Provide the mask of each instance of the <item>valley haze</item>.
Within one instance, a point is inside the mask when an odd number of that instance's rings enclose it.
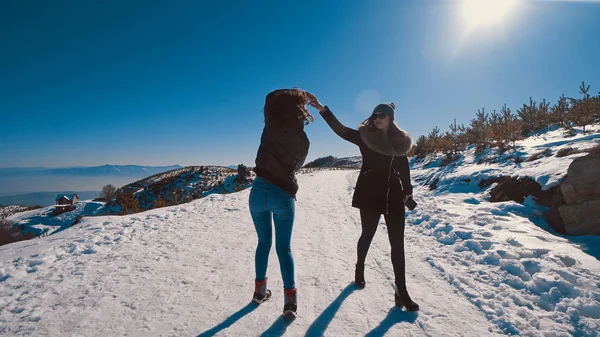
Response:
[[[86,196],[95,191],[100,191],[103,186],[109,184],[119,187],[149,176],[182,167],[178,165],[166,166],[111,165],[103,165],[92,167],[76,167],[54,168],[37,167],[21,168],[0,168],[0,204],[12,204],[21,201],[29,207],[35,204],[46,205],[54,201],[54,196],[48,201],[48,194],[84,191]]]

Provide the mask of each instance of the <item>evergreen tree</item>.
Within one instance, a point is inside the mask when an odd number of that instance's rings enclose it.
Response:
[[[485,113],[485,109],[483,108],[476,113],[476,118],[471,121],[469,132],[469,143],[475,144],[479,147],[484,147],[488,145],[488,136],[489,132],[488,127],[488,114]]]
[[[532,132],[537,132],[541,130],[544,126],[544,121],[545,115],[542,114],[537,102],[532,100],[530,96],[530,101],[528,105],[527,104],[523,104],[522,108],[517,111],[517,113],[522,122],[522,129],[524,136]],[[546,104],[544,99],[544,105]]]
[[[592,106],[594,111],[593,116],[594,114],[595,121],[596,123],[600,123],[600,93],[598,93],[598,95],[592,98]]]
[[[501,110],[501,116],[502,132],[504,139],[507,143],[511,143],[513,148],[515,148],[515,142],[521,138],[522,123],[517,116],[512,113],[511,109],[504,104]]]
[[[539,118],[539,130],[540,130],[549,126],[552,124],[551,118],[551,114],[550,103],[545,101],[547,99],[543,99],[540,103],[538,107],[538,111],[537,111]]]
[[[503,147],[505,138],[504,133],[502,122],[502,115],[498,113],[494,110],[490,115],[488,121],[489,136],[490,140],[494,141],[496,146]]]
[[[440,137],[438,145],[439,151],[440,151],[445,154],[449,155],[455,153],[452,135],[451,136],[450,132],[446,132],[443,136]]]
[[[423,135],[421,135],[417,140],[414,147],[414,153],[417,158],[422,158],[426,156],[428,154],[432,152],[429,148],[428,150],[427,138]]]
[[[569,102],[563,93],[551,110],[551,120],[553,124],[556,124],[562,127],[568,127],[568,115],[570,107]]]
[[[436,125],[433,130],[428,134],[427,138],[429,147],[431,148],[432,152],[440,152],[441,150],[441,140],[442,136],[440,132],[440,130]]]
[[[581,99],[571,99],[572,107],[569,112],[569,120],[574,124],[583,128],[583,133],[585,133],[585,126],[594,123],[595,119],[595,111],[594,107],[595,101],[591,99],[589,92],[590,86],[585,84],[583,81],[579,89],[579,93],[583,95]]]
[[[467,142],[466,139],[466,127],[463,125],[458,126],[454,118],[454,123],[449,126],[450,131],[449,134],[450,141],[452,145],[451,146],[453,153],[457,153],[464,150]]]

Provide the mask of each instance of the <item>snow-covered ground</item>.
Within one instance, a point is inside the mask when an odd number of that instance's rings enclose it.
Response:
[[[13,215],[17,213],[23,212],[28,210],[28,207],[19,205],[11,205],[7,206],[0,206],[0,219],[4,219]]]
[[[253,288],[255,233],[247,208],[249,190],[225,195],[214,194],[190,203],[127,216],[85,217],[80,224],[50,236],[0,247],[0,335],[97,336],[365,336],[489,336],[507,334],[530,336],[597,336],[600,325],[600,286],[599,237],[586,237],[568,240],[545,231],[534,223],[528,207],[512,202],[489,204],[482,192],[437,194],[426,187],[417,187],[414,192],[419,206],[407,215],[406,242],[408,287],[413,299],[421,305],[421,312],[411,314],[394,308],[389,244],[383,220],[369,252],[366,267],[367,288],[356,290],[352,283],[360,223],[358,211],[349,206],[358,171],[324,171],[301,174],[292,247],[296,264],[299,310],[299,317],[290,324],[279,316],[283,305],[282,283],[275,251],[271,254],[268,276],[274,298],[258,307],[250,303]]]
[[[41,207],[43,208],[16,213],[6,218],[13,223],[25,227],[24,232],[31,232],[38,236],[46,236],[63,230],[73,225],[79,217],[88,216],[93,216],[104,211],[104,202],[97,202],[90,200],[85,200],[76,202],[74,210],[53,216],[52,213],[56,206]]]

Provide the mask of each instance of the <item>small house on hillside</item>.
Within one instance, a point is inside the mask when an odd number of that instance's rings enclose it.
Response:
[[[72,211],[75,209],[75,205],[79,200],[77,194],[59,194],[55,199],[55,208],[52,213],[56,215],[63,213]]]
[[[77,194],[59,194],[55,199],[56,205],[75,205],[79,200]]]

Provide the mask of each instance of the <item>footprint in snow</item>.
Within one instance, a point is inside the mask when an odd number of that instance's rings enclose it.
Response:
[[[573,266],[577,263],[577,260],[568,256],[558,256],[561,261],[562,261],[565,266],[569,268]]]
[[[44,264],[44,261],[39,259],[37,260],[33,260],[28,262],[29,267],[34,267],[39,265]]]
[[[536,273],[537,273],[541,271],[541,266],[539,262],[539,261],[528,259],[524,260],[522,260],[521,263],[526,271],[532,276]]]
[[[491,237],[494,235],[490,232],[485,231],[481,232],[479,232],[475,233],[483,237]]]
[[[479,205],[480,203],[480,201],[474,198],[469,198],[464,200],[465,203],[475,205]]]
[[[523,245],[515,239],[511,238],[512,239],[508,239],[507,242],[510,245],[516,247],[523,247]]]

